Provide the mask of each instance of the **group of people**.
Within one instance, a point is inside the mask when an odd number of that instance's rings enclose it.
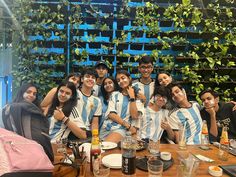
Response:
[[[151,78],[154,67],[152,57],[144,56],[139,61],[138,70],[140,74],[140,78],[133,81],[127,70],[117,70],[115,78],[108,76],[109,68],[105,61],[98,61],[94,68],[84,69],[81,75],[71,74],[55,88],[52,88],[40,104],[38,103],[38,99],[37,87],[32,84],[26,84],[22,86],[19,92],[21,95],[12,102],[20,105],[24,102],[28,102],[38,108],[42,113],[42,119],[48,120],[48,132],[51,142],[56,142],[64,138],[73,139],[90,139],[92,129],[99,129],[100,138],[105,141],[117,142],[121,141],[127,131],[129,131],[138,138],[143,139],[156,141],[161,140],[171,140],[178,144],[179,130],[179,125],[185,126],[185,135],[187,144],[200,144],[201,140],[202,120],[206,120],[208,127],[211,141],[219,141],[222,127],[228,127],[229,138],[236,138],[236,114],[233,103],[220,102],[219,97],[213,90],[207,89],[200,93],[200,97],[202,101],[202,106],[196,102],[188,100],[186,93],[182,86],[174,82],[170,74],[163,72],[157,73],[155,80]],[[28,114],[33,114],[29,110]]]

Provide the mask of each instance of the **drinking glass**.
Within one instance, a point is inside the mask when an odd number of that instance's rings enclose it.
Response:
[[[158,155],[159,153],[159,146],[160,142],[158,141],[154,141],[150,140],[148,145],[148,149],[151,154],[154,155]]]
[[[160,160],[156,158],[150,157],[152,158],[149,158],[147,162],[148,170],[148,177],[162,177],[163,167],[163,162]]]
[[[94,169],[93,173],[95,177],[109,177],[110,175],[110,168],[103,165],[100,165],[99,168],[100,169],[95,171]]]
[[[187,148],[186,145],[186,141],[185,130],[185,126],[184,126],[180,123],[179,125],[178,123],[179,129],[178,133],[179,131],[179,140],[178,138],[179,144],[178,142],[179,149],[186,149]]]

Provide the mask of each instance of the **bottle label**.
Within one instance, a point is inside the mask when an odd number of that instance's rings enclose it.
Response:
[[[136,166],[135,157],[126,157],[122,156],[122,173],[124,174],[131,175],[135,173]]]

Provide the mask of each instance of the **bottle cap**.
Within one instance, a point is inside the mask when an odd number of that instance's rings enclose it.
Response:
[[[98,129],[93,129],[92,131],[92,135],[98,135]]]

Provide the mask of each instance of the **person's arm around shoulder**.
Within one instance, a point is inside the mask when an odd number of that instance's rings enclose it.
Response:
[[[52,102],[54,96],[57,90],[56,86],[55,88],[52,88],[47,94],[41,103],[40,106],[44,113],[46,113]]]

